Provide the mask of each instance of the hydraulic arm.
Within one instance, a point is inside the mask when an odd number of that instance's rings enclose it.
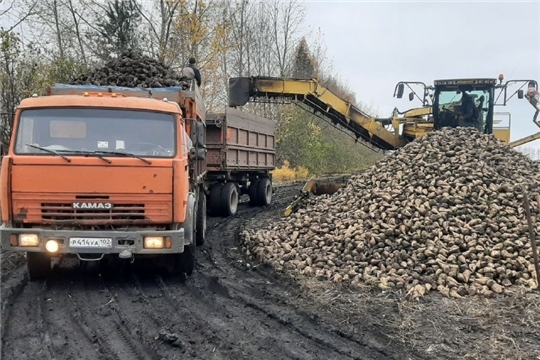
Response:
[[[361,138],[377,148],[384,150],[393,150],[403,147],[408,141],[399,135],[399,119],[390,119],[380,120],[366,114],[349,102],[343,99],[324,87],[315,80],[286,79],[267,77],[239,77],[229,79],[229,107],[244,106],[249,101],[261,101],[272,99],[292,100],[301,102],[312,108],[316,113],[320,113],[334,124],[339,124],[355,134],[356,138]],[[393,130],[389,130],[384,126],[392,124]]]
[[[540,124],[537,119],[540,112],[540,95],[534,86],[530,86],[528,91],[525,95],[525,97],[529,102],[536,110],[533,116],[533,122],[540,128]],[[522,138],[509,143],[509,146],[513,148],[514,147],[520,146],[533,141],[540,139],[540,132]]]

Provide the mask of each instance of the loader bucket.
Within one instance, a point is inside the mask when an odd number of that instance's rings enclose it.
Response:
[[[349,177],[348,175],[341,175],[337,176],[325,176],[317,178],[312,176],[303,187],[300,194],[295,199],[286,209],[284,213],[285,216],[289,216],[300,208],[301,208],[306,199],[311,196],[330,195],[334,194],[340,189],[345,186]]]

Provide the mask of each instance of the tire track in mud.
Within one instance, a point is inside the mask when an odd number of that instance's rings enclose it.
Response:
[[[216,357],[221,358],[225,355],[215,345],[224,341],[220,335],[207,329],[206,320],[201,321],[193,315],[195,304],[184,304],[169,297],[167,286],[163,284],[160,275],[141,278],[142,277],[133,274],[130,279],[123,283],[123,289],[118,294],[119,302],[125,303],[136,299],[134,306],[130,307],[130,315],[135,316],[141,313],[145,316],[145,323],[152,322],[152,331],[163,353],[167,353],[167,359],[178,359],[186,357],[208,359],[206,355],[199,357],[198,352],[211,353]],[[125,289],[128,282],[129,288]]]
[[[161,357],[154,352],[140,336],[141,331],[131,319],[127,318],[116,302],[115,297],[105,284],[101,274],[87,269],[82,270],[73,285],[73,290],[71,294],[71,301],[78,310],[82,321],[87,326],[92,337],[100,346],[103,353],[110,359],[116,359],[121,360],[128,359],[153,360]]]
[[[358,340],[348,338],[330,329],[308,313],[295,309],[282,298],[261,295],[266,291],[262,280],[256,283],[249,282],[248,289],[239,285],[237,279],[233,278],[234,283],[224,285],[224,281],[214,276],[201,276],[198,281],[185,286],[168,286],[171,299],[176,302],[180,299],[193,299],[199,305],[194,312],[203,322],[205,318],[209,324],[214,324],[209,320],[215,318],[227,324],[228,329],[237,339],[241,343],[259,345],[256,354],[261,358],[270,358],[274,357],[292,359],[330,358],[334,359],[361,359],[372,358],[379,359],[388,358],[387,354],[370,349],[373,354],[368,356],[364,353],[367,345]]]
[[[43,296],[47,307],[45,320],[52,335],[52,342],[56,347],[57,359],[74,359],[78,358],[91,359],[102,359],[111,360],[117,358],[110,355],[112,350],[94,326],[91,316],[95,315],[95,311],[89,311],[80,305],[81,299],[77,294],[80,290],[80,282],[81,278],[78,267],[77,268],[59,269],[47,280],[48,285]]]
[[[39,358],[44,360],[55,359],[54,352],[48,331],[44,320],[43,301],[42,297],[45,283],[26,283],[18,296],[14,296],[12,300],[13,304],[8,312],[2,313],[6,318],[3,325],[2,348],[2,359],[19,359],[23,360]],[[31,318],[32,322],[19,321],[19,319]],[[37,352],[33,352],[33,348],[38,348]]]
[[[239,357],[247,359],[259,358],[264,359],[278,358],[283,359],[309,359],[318,358],[318,354],[328,355],[328,349],[315,342],[306,343],[306,339],[301,335],[296,334],[274,318],[270,317],[263,313],[245,306],[237,301],[237,297],[219,289],[217,296],[211,292],[215,282],[214,278],[209,278],[207,283],[195,288],[191,286],[168,286],[163,283],[162,287],[170,300],[178,307],[182,307],[182,299],[190,299],[191,313],[201,325],[210,327],[214,332],[222,334],[219,338],[225,346],[224,350],[230,359]],[[326,358],[336,358],[336,351]],[[338,357],[345,359],[350,357]]]

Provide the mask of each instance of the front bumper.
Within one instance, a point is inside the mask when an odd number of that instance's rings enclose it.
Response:
[[[0,236],[3,249],[8,250],[34,252],[46,252],[45,243],[50,239],[56,240],[60,243],[58,251],[52,254],[118,254],[126,250],[133,254],[161,254],[182,253],[184,250],[184,246],[189,239],[185,239],[183,227],[177,230],[165,231],[98,231],[57,230],[34,228],[27,229],[15,228],[9,228],[4,224],[0,226]],[[70,238],[86,238],[91,239],[100,238],[112,239],[112,243],[110,247],[82,247],[70,246]],[[144,248],[143,241],[145,236],[159,236],[171,238],[171,248],[151,249]],[[10,239],[13,235],[17,236],[20,234],[35,234],[39,237],[40,241],[39,245],[35,247],[21,246],[12,246]]]

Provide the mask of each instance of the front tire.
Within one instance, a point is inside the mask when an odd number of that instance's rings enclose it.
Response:
[[[35,281],[42,280],[48,277],[52,271],[51,266],[51,259],[46,254],[37,252],[27,252],[27,269],[30,281]]]
[[[195,267],[195,252],[196,248],[195,244],[191,244],[186,246],[184,246],[184,252],[180,254],[180,267],[181,273],[185,273],[188,276],[192,275],[193,272]]]

